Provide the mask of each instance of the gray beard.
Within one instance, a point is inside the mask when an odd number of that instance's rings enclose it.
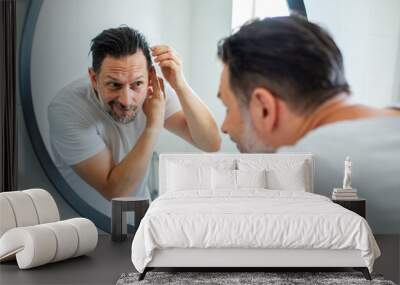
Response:
[[[240,144],[239,151],[242,153],[273,153],[277,150],[261,141],[255,131],[249,114],[248,111],[242,111],[242,115],[244,116],[245,128],[242,135],[240,139]]]
[[[114,120],[115,121],[119,123],[126,124],[130,123],[136,119],[137,117],[138,111],[137,113],[137,108],[136,105],[133,111],[133,114],[130,116],[122,116],[122,117],[117,115],[111,108],[108,112],[108,113]]]
[[[118,116],[118,114],[114,111],[112,109],[110,105],[111,104],[106,104],[103,100],[101,95],[99,91],[98,90],[94,90],[97,99],[101,108],[107,113],[108,113],[115,122],[123,124],[128,124],[134,121],[137,117],[137,106],[133,106],[133,114],[130,116]]]

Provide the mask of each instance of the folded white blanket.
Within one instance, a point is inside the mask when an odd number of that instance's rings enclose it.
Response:
[[[136,269],[141,273],[152,259],[154,250],[168,248],[238,248],[341,249],[359,249],[367,266],[372,273],[373,262],[379,256],[380,252],[369,226],[365,219],[354,213],[334,203],[326,197],[310,193],[295,191],[283,191],[259,189],[249,189],[237,191],[221,191],[217,193],[192,191],[168,192],[154,201],[141,222],[132,244],[132,261]]]

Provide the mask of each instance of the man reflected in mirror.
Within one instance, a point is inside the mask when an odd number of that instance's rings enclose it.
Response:
[[[219,150],[221,142],[218,130],[214,119],[208,108],[189,86],[184,76],[181,60],[173,49],[165,45],[158,45],[150,48],[143,34],[129,27],[106,29],[93,39],[91,43],[92,66],[88,70],[89,76],[75,81],[62,89],[48,107],[51,147],[59,170],[69,166],[89,185],[107,199],[124,196],[149,197],[149,191],[145,186],[151,157],[160,134],[161,130],[165,128],[203,151],[212,152]],[[151,59],[158,64],[165,80],[157,75]]]

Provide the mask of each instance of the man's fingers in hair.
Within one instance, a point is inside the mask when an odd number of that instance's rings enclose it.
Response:
[[[163,99],[166,99],[166,95],[165,90],[164,80],[160,77],[158,78],[159,80],[160,86]]]
[[[169,46],[165,45],[156,45],[152,47],[151,46],[151,51],[153,56],[157,56],[168,52],[172,52],[173,51]]]
[[[153,66],[150,70],[150,78],[152,82],[153,91],[153,95],[156,96],[160,96],[160,87],[159,82],[157,77],[156,72],[154,67]]]
[[[172,60],[167,60],[160,62],[160,64],[159,64],[161,68],[166,68],[164,67],[170,68],[174,70],[176,69],[178,65],[177,64],[177,63]]]

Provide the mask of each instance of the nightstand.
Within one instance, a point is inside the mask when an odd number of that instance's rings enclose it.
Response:
[[[128,231],[127,219],[126,212],[134,212],[135,218],[134,226],[132,234],[135,234],[141,220],[144,216],[149,206],[149,199],[145,198],[129,197],[122,197],[118,198],[112,198],[112,222],[111,229],[112,233],[111,235],[113,241],[123,241],[127,239]]]
[[[347,209],[352,211],[356,213],[364,218],[366,218],[366,199],[360,198],[352,200],[346,200],[332,199],[333,202],[338,204]]]

